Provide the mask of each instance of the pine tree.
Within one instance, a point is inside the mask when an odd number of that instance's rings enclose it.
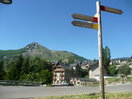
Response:
[[[107,45],[104,49],[103,47],[103,63],[104,67],[106,70],[109,75],[108,67],[110,66],[110,64],[109,66],[111,57],[110,49],[109,49]]]
[[[23,57],[21,54],[17,59],[12,61],[12,63],[11,61],[9,65],[11,66],[8,68],[7,76],[7,79],[12,80],[19,80],[22,74],[21,74],[23,63],[24,58]]]
[[[5,70],[4,69],[4,65],[3,61],[0,61],[0,80],[4,80]]]

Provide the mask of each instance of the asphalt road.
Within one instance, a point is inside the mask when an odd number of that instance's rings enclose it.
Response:
[[[71,86],[67,87],[68,86],[62,87],[23,87],[21,86],[17,87],[13,87],[9,86],[7,87],[1,86],[0,89],[0,99],[13,99],[17,98],[16,99],[20,98],[23,99],[21,98],[37,97],[52,96],[68,95],[78,94],[93,93],[99,93],[99,87],[69,87]],[[128,85],[124,85],[112,86],[106,86],[105,89],[106,92],[132,92],[132,84]]]

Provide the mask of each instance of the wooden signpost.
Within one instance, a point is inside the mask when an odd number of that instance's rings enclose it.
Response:
[[[73,18],[82,20],[94,22],[98,22],[98,18],[96,17],[89,16],[80,14],[72,14],[72,16]]]
[[[113,13],[118,14],[122,14],[123,12],[122,10],[113,8],[100,5],[100,1],[98,1],[97,0],[96,5],[97,8],[96,17],[89,16],[85,15],[77,14],[72,14],[72,16],[73,18],[82,20],[86,21],[97,22],[97,24],[85,22],[78,21],[74,21],[71,23],[75,26],[90,28],[98,30],[98,48],[99,60],[100,76],[100,99],[105,99],[105,95],[104,82],[104,71],[103,67],[104,69],[103,64],[103,54],[102,50],[103,46],[102,35],[102,30],[101,15],[101,11],[104,11]]]
[[[75,26],[83,27],[87,28],[98,29],[98,24],[96,24],[85,22],[78,21],[74,21],[71,23]]]
[[[0,3],[7,4],[11,4],[12,2],[12,0],[0,0]]]
[[[122,14],[124,12],[122,10],[113,8],[100,5],[100,10],[103,11],[109,12],[117,14]]]

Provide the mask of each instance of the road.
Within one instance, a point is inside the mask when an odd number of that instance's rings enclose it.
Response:
[[[67,87],[68,86],[62,87],[21,87],[23,86],[16,87],[18,86],[14,87],[9,86],[7,87],[1,86],[0,89],[0,99],[8,99],[13,98],[11,99],[18,98],[16,99],[20,98],[23,99],[21,98],[37,97],[52,96],[68,95],[78,94],[93,93],[99,93],[99,89],[98,85],[97,87],[69,87],[71,86]],[[132,84],[128,85],[124,85],[112,86],[106,86],[105,88],[106,92],[132,92]]]

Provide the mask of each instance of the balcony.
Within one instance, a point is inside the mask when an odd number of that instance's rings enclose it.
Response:
[[[65,78],[60,78],[61,81],[65,80],[63,79]]]
[[[57,76],[55,72],[53,75],[53,76]]]
[[[54,80],[56,80],[55,76],[53,79]]]
[[[64,74],[61,73],[60,76],[63,77],[64,77]]]

